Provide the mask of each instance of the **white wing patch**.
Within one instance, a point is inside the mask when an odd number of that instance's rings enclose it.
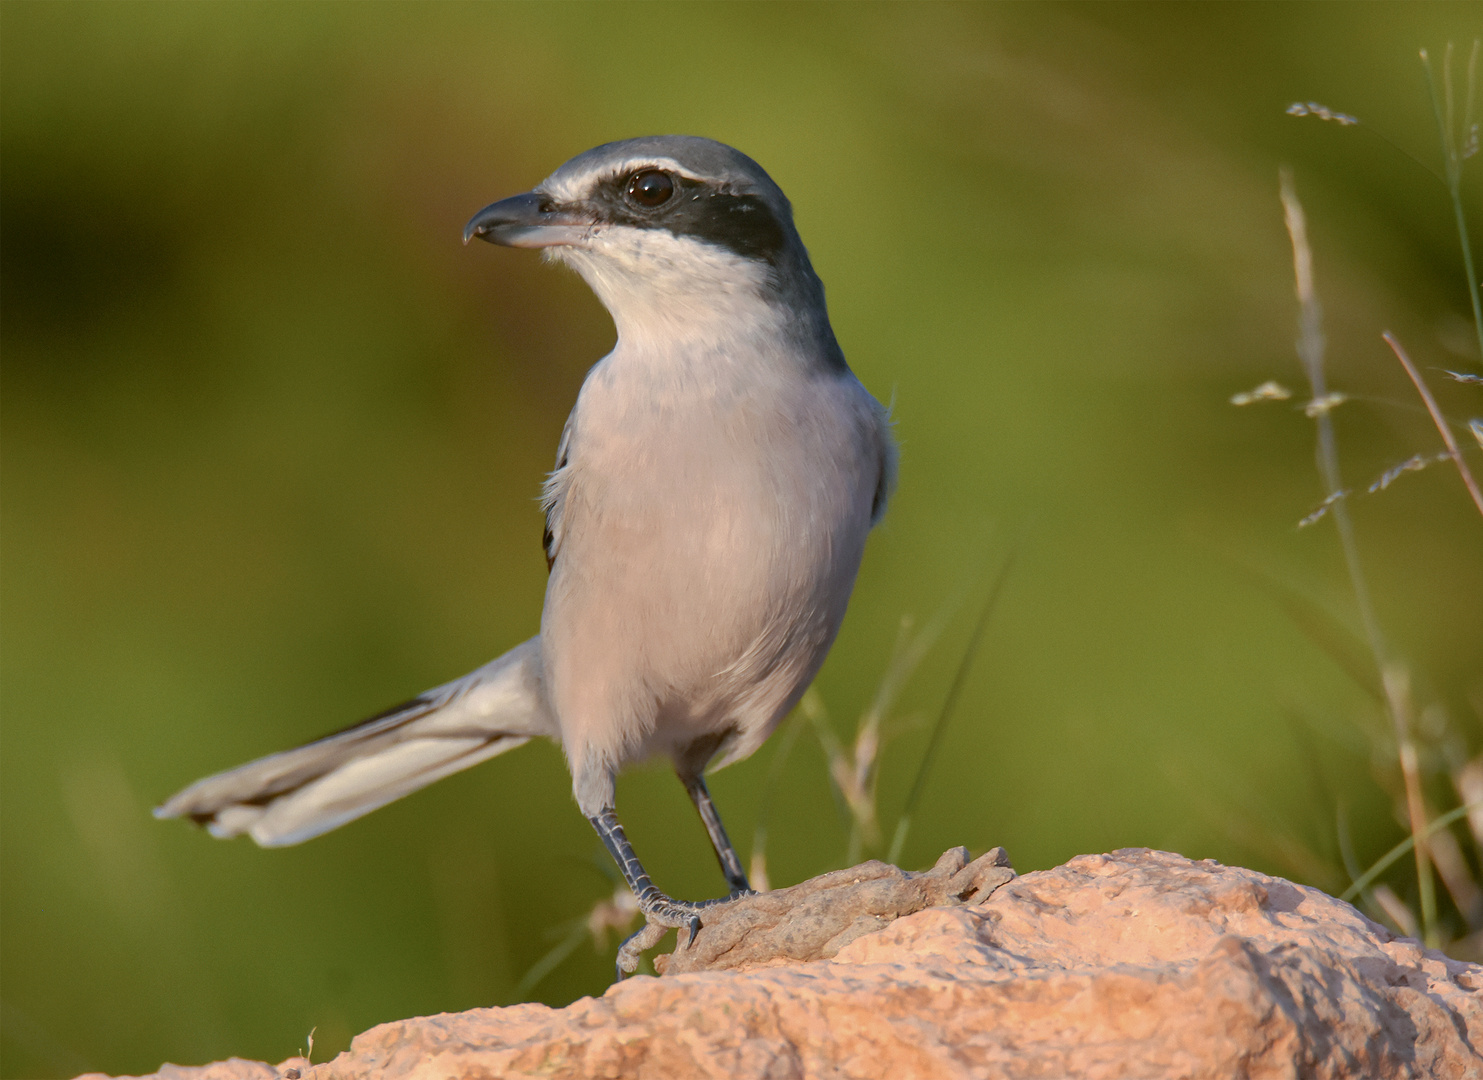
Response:
[[[554,565],[560,548],[562,533],[562,514],[566,490],[569,480],[569,453],[576,412],[575,408],[566,421],[558,446],[555,466],[543,485],[541,504],[545,517],[543,544],[549,571]]]

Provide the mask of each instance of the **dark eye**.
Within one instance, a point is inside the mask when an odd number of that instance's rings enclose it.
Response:
[[[636,173],[629,180],[626,190],[628,197],[641,206],[647,208],[655,208],[662,205],[672,197],[675,187],[673,178],[666,172],[651,169]]]

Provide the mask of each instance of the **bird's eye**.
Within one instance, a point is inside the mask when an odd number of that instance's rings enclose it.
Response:
[[[674,181],[671,175],[661,170],[651,169],[635,173],[629,180],[626,190],[628,197],[640,206],[647,208],[655,208],[661,206],[671,198],[675,189]]]

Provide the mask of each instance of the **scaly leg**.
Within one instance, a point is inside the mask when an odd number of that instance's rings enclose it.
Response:
[[[742,895],[750,895],[752,891],[738,855],[728,837],[702,776],[698,773],[692,776],[679,775],[681,780],[695,805],[704,824],[733,898]]]
[[[701,926],[699,912],[716,904],[726,903],[731,897],[699,902],[676,901],[658,890],[638,859],[613,809],[607,807],[589,820],[615,861],[634,895],[646,920],[646,925],[624,942],[618,953],[618,977],[636,970],[640,953],[654,945],[668,928],[684,928],[689,930],[689,941],[693,941]]]

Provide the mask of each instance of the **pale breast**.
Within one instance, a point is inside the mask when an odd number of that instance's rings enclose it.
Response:
[[[657,752],[669,752],[701,735],[735,725],[747,752],[763,739],[813,676],[838,628],[860,560],[881,465],[875,405],[850,375],[751,381],[742,388],[710,380],[702,397],[696,387],[627,385],[598,371],[584,387],[576,414],[560,499],[560,547],[548,589],[541,630],[548,688],[573,764],[592,751],[612,767]]]

